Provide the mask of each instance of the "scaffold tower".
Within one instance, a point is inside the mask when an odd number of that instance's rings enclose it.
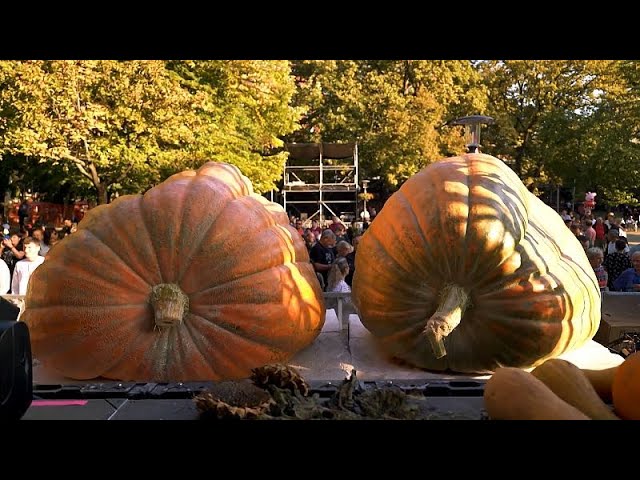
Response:
[[[358,152],[357,143],[290,143],[285,146],[289,154],[288,161],[284,168],[282,199],[284,208],[289,214],[293,207],[298,212],[305,210],[308,219],[317,218],[321,223],[335,215],[343,219],[358,218]]]

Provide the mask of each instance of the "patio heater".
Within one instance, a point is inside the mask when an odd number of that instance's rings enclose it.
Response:
[[[369,216],[367,208],[367,190],[369,182],[369,180],[364,179],[366,180],[362,180],[362,185],[364,190],[363,209],[363,213],[362,217],[363,221],[368,220]]]
[[[467,148],[467,153],[479,153],[481,126],[485,124],[492,124],[496,121],[491,117],[479,115],[473,115],[457,118],[449,123],[453,125],[463,125],[465,132],[465,144]]]

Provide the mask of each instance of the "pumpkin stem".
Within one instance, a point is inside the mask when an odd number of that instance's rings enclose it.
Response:
[[[184,316],[189,310],[189,298],[176,284],[158,284],[153,287],[151,293],[149,301],[153,307],[156,326],[160,328],[178,326],[182,321]]]
[[[424,333],[427,337],[431,345],[435,358],[442,358],[447,354],[443,339],[450,334],[459,324],[466,310],[470,304],[470,297],[466,290],[459,286],[454,284],[450,284],[445,286],[441,292],[439,305],[437,310],[428,320],[424,329]]]

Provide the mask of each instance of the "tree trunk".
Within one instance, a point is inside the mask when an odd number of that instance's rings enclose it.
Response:
[[[514,170],[516,174],[517,174],[519,178],[522,178],[522,165],[523,155],[521,151],[517,151],[515,156],[514,163]]]
[[[108,202],[108,195],[107,184],[101,180],[96,167],[93,162],[88,162],[88,168],[92,182],[97,191],[97,197],[98,205],[107,204]]]
[[[107,187],[105,183],[101,182],[94,186],[96,187],[97,193],[97,200],[99,205],[106,204],[108,203],[108,196]]]

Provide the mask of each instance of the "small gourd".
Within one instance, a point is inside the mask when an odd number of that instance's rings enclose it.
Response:
[[[575,364],[563,359],[556,358],[548,360],[534,369],[531,373],[548,387],[559,397],[566,402],[575,407],[593,420],[619,420],[599,396],[587,377]]]
[[[618,367],[618,365],[609,368],[600,370],[592,369],[582,369],[582,370],[600,397],[604,402],[611,403],[612,401],[612,389],[615,373]]]
[[[590,420],[586,415],[560,398],[554,393],[540,380],[527,371],[512,367],[502,367],[497,369],[485,385],[484,392],[484,402],[487,413],[491,419],[500,420]]]

